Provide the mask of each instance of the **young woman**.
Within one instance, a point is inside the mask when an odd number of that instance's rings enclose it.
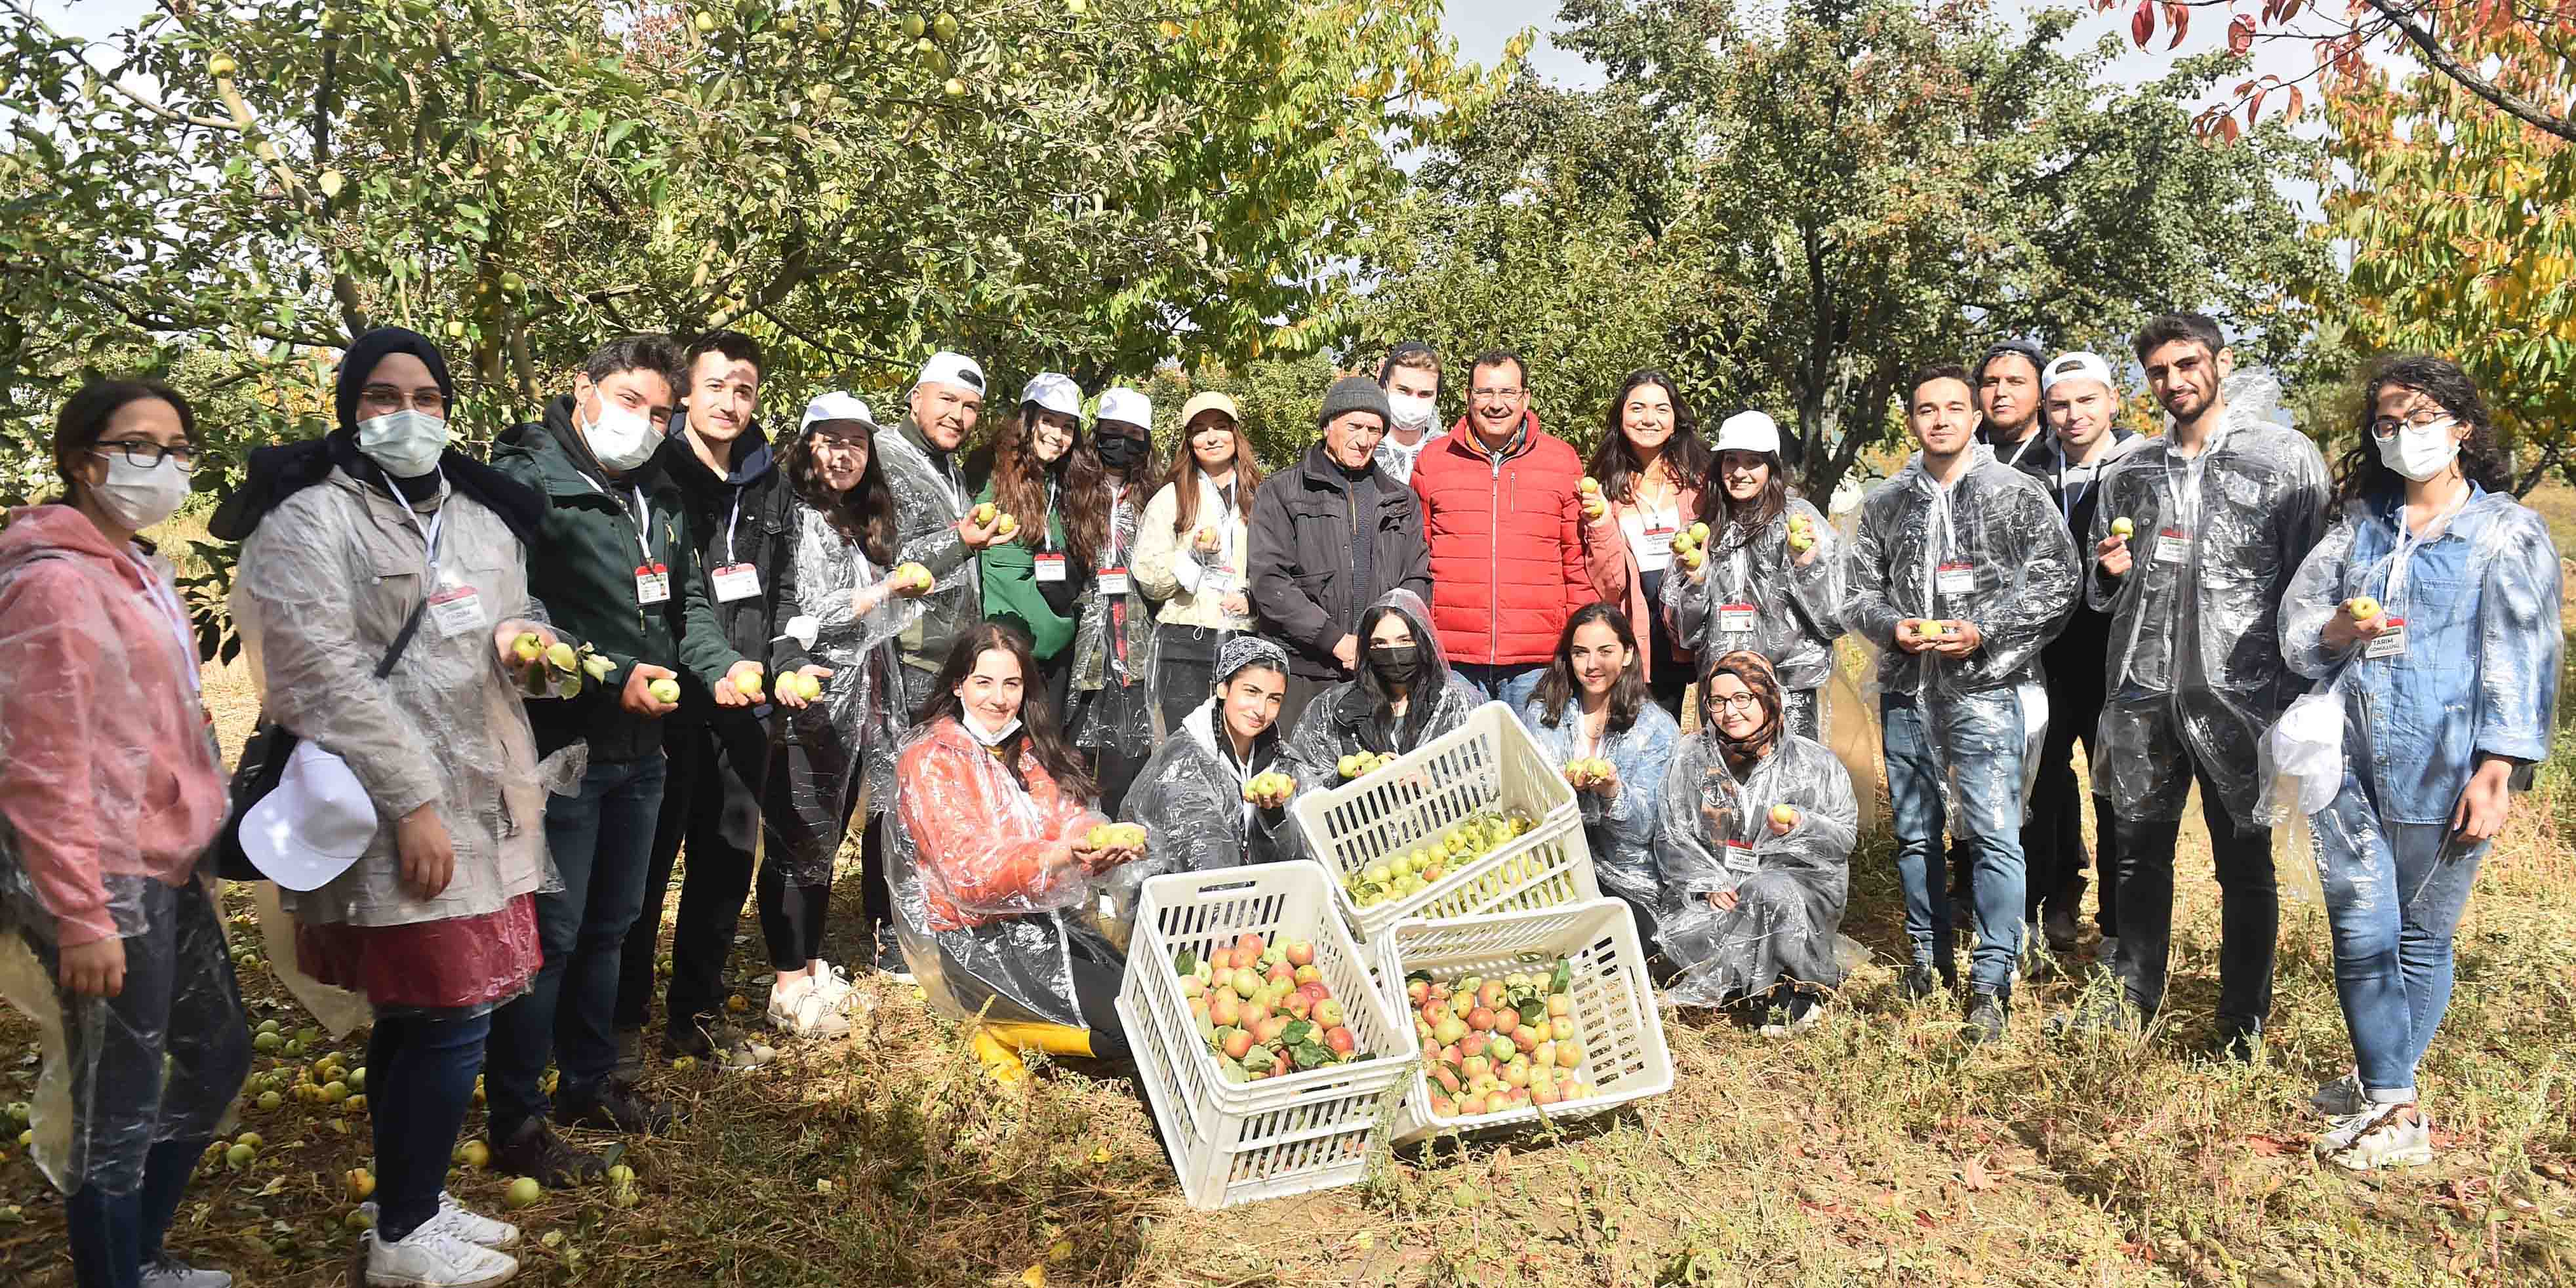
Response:
[[[1652,846],[1664,773],[1679,735],[1678,724],[1647,694],[1639,645],[1629,621],[1610,603],[1593,603],[1575,613],[1562,634],[1550,667],[1520,715],[1523,723],[1555,762],[1570,769],[1601,887],[1630,904],[1643,942],[1651,944],[1660,885]],[[1609,772],[1597,775],[1572,773],[1574,761],[1608,761]]]
[[[1847,897],[1848,862],[1857,834],[1857,807],[1849,775],[1828,748],[1787,728],[1784,690],[1767,659],[1749,650],[1718,656],[1702,679],[1700,732],[1683,743],[1666,779],[1655,841],[1668,912],[1661,935],[1665,955],[1682,974],[1667,995],[1678,1004],[1717,1006],[1770,997],[1785,1007],[1788,1030],[1815,1023],[1823,993],[1843,980],[1836,944]]]
[[[366,1250],[369,1283],[469,1284],[513,1268],[514,1228],[466,1210],[444,1191],[448,1166],[481,1069],[494,1012],[526,991],[542,960],[534,894],[549,876],[535,735],[520,696],[526,665],[512,645],[523,632],[551,644],[555,632],[536,621],[524,569],[544,502],[532,491],[448,446],[452,383],[440,352],[420,334],[386,327],[361,336],[344,357],[338,382],[338,429],[320,441],[255,458],[250,491],[266,503],[228,512],[222,537],[247,523],[231,603],[265,715],[303,740],[298,751],[327,749],[385,824],[348,869],[317,885],[278,872],[281,905],[297,922],[297,963],[312,977],[365,995],[375,1015],[367,1050],[378,1187]],[[243,820],[244,850],[261,860],[262,809]],[[380,663],[419,614],[392,670]],[[320,474],[295,467],[299,447]]]
[[[983,1052],[1000,1077],[1010,1078],[1007,1049],[1031,1044],[1056,1053],[1108,1057],[1125,1053],[1126,1040],[1113,1006],[1123,975],[1122,963],[1075,951],[1063,914],[1087,904],[1101,875],[1140,856],[1137,850],[1091,848],[1087,833],[1107,819],[1087,807],[1089,776],[1059,731],[1044,697],[1027,689],[1035,666],[1017,629],[987,621],[961,637],[937,676],[932,698],[896,760],[894,878],[899,932],[911,969],[939,1011],[1008,1026]]]
[[[1296,768],[1291,776],[1306,786],[1330,786],[1340,782],[1340,758],[1359,752],[1400,755],[1461,726],[1469,713],[1486,700],[1478,689],[1450,671],[1422,598],[1407,589],[1387,593],[1362,613],[1359,621],[1360,661],[1358,678],[1329,686],[1315,695],[1287,738],[1286,757]]]
[[[1074,657],[1064,726],[1073,745],[1088,756],[1094,768],[1101,810],[1116,815],[1130,784],[1156,745],[1156,710],[1149,675],[1154,636],[1151,607],[1132,575],[1148,482],[1154,474],[1150,403],[1142,393],[1115,387],[1100,396],[1092,446],[1100,466],[1099,484],[1093,491],[1076,490],[1067,503],[1078,511],[1096,514],[1100,541],[1091,547],[1094,579],[1082,607],[1070,650]]]
[[[2333,939],[2338,990],[2358,1067],[2320,1090],[2314,1103],[2335,1119],[2316,1152],[2353,1170],[2431,1162],[2430,1123],[2419,1105],[2416,1072],[2445,1012],[2453,983],[2453,937],[2479,865],[2512,809],[2510,788],[2550,748],[2561,653],[2559,562],[2545,521],[2513,499],[2484,398],[2459,366],[2435,357],[2400,357],[2382,362],[2365,389],[2359,416],[2363,439],[2341,462],[2337,518],[2299,570],[2281,609],[2285,660],[2341,697],[2345,762],[2339,794],[2311,822]]]
[[[1213,687],[1216,661],[1224,642],[1253,628],[1247,575],[1248,519],[1261,476],[1234,400],[1221,393],[1201,393],[1183,407],[1185,451],[1173,463],[1163,485],[1147,504],[1138,531],[1134,571],[1137,584],[1148,598],[1161,601],[1155,640],[1156,697],[1165,729],[1173,729],[1202,704]]]
[[[877,814],[891,807],[894,741],[909,724],[896,696],[894,639],[919,617],[923,584],[896,585],[888,579],[896,545],[893,501],[872,445],[876,428],[867,405],[844,392],[813,399],[780,466],[789,486],[778,494],[790,508],[775,566],[784,634],[772,645],[771,674],[805,671],[823,679],[823,693],[812,701],[773,685],[781,711],[764,788],[764,857],[756,881],[757,906],[775,977],[766,1014],[772,1025],[791,1034],[833,1036],[848,1031],[842,1012],[852,991],[849,979],[821,956],[833,868],[864,786]],[[891,906],[881,853],[863,852],[866,905],[878,926],[891,924]]]
[[[1082,440],[1081,393],[1068,376],[1042,372],[1026,385],[1017,417],[1002,422],[993,445],[990,478],[976,500],[1013,515],[1019,525],[1014,537],[994,542],[978,558],[986,616],[1015,623],[1030,639],[1043,674],[1043,685],[1059,711],[1064,711],[1075,654],[1070,646],[1095,569],[1091,554],[1102,546],[1105,507],[1070,504],[1073,498],[1094,496],[1100,490],[1100,461]]]
[[[1587,468],[1601,491],[1587,502],[1587,542],[1594,583],[1603,600],[1622,609],[1629,623],[1647,622],[1650,648],[1638,660],[1654,700],[1670,718],[1677,719],[1691,678],[1691,659],[1658,606],[1673,561],[1671,541],[1699,512],[1702,484],[1710,475],[1711,451],[1698,435],[1696,421],[1668,374],[1645,368],[1629,374],[1610,406],[1608,427]]]
[[[231,1283],[219,1272],[190,1270],[162,1245],[191,1175],[247,1074],[251,1052],[231,961],[200,859],[225,819],[226,784],[198,687],[197,645],[166,564],[135,534],[164,520],[188,497],[197,444],[189,404],[158,384],[120,380],[86,385],[60,409],[52,449],[63,492],[54,502],[12,510],[0,535],[0,834],[0,985],[14,1004],[61,1032],[64,1044],[39,1085],[33,1158],[64,1194],[70,1258],[80,1284]]]
[[[1147,875],[1278,861],[1299,856],[1283,811],[1291,792],[1253,792],[1253,780],[1288,770],[1277,730],[1285,689],[1288,661],[1283,646],[1254,634],[1228,639],[1216,665],[1221,679],[1216,694],[1189,711],[1142,771],[1129,794],[1123,817],[1146,827],[1155,842],[1147,861],[1119,870],[1132,886]]]
[[[1780,677],[1789,730],[1810,740],[1823,736],[1822,691],[1833,675],[1834,644],[1842,632],[1837,614],[1842,592],[1839,536],[1811,504],[1788,495],[1776,424],[1764,412],[1747,411],[1728,418],[1720,427],[1713,485],[1700,494],[1696,520],[1711,530],[1701,567],[1663,582],[1661,604],[1679,643],[1702,659],[1742,649],[1760,653]]]

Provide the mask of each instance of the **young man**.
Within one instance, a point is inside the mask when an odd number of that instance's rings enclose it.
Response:
[[[2284,664],[2276,631],[2277,607],[2291,577],[2321,534],[2330,487],[2322,458],[2307,437],[2270,419],[2279,390],[2266,376],[2226,388],[2234,360],[2215,321],[2197,313],[2155,318],[2135,338],[2132,348],[2171,427],[2106,470],[2092,527],[2087,600],[2112,617],[2096,777],[2118,818],[2118,972],[2128,1007],[2091,1018],[2121,1024],[2156,1012],[2165,994],[2176,840],[2186,797],[2197,781],[2223,900],[2217,1049],[2249,1059],[2269,1015],[2278,914],[2269,832],[2256,818],[2259,740],[2305,683]]]
[[[738,708],[718,708],[708,687],[684,673],[679,708],[662,722],[667,775],[640,911],[623,951],[616,1019],[622,1078],[641,1076],[643,1035],[650,1018],[658,933],[675,859],[685,845],[688,857],[675,924],[664,1022],[663,1055],[708,1057],[741,1047],[738,1032],[722,1023],[723,973],[753,874],[760,822],[760,787],[768,749],[764,704]],[[749,336],[720,330],[697,339],[686,352],[680,412],[656,452],[656,466],[678,489],[711,606],[729,647],[746,657],[766,657],[777,627],[775,532],[787,520],[771,447],[756,418],[762,375],[762,351]]]
[[[1866,497],[1849,552],[1843,622],[1883,649],[1880,677],[1884,741],[1913,959],[1903,985],[1916,998],[1955,976],[1942,872],[1944,822],[1967,836],[1974,859],[1977,936],[1971,971],[1970,1037],[1980,1042],[2003,1034],[2023,929],[2025,873],[2020,839],[2028,782],[2048,716],[2036,659],[2074,603],[2078,573],[2075,547],[2045,491],[1972,438],[1978,416],[1965,370],[1949,365],[1926,370],[1911,385],[1907,420],[1922,449],[1901,472]]]
[[[2110,618],[2079,601],[2062,632],[2042,653],[2051,718],[2023,840],[2030,876],[2026,906],[2055,952],[2075,949],[2087,863],[2072,757],[2075,741],[2082,739],[2097,781],[2102,748],[2096,733],[2104,695],[2102,660],[2108,648]],[[2088,545],[2092,518],[2099,506],[2101,472],[2145,440],[2116,425],[2120,401],[2109,364],[2091,353],[2067,353],[2051,361],[2041,374],[2041,393],[2049,441],[2022,456],[2018,466],[2048,489],[2075,542]],[[2101,959],[2108,963],[2116,949],[2116,832],[2108,799],[2096,790],[2094,798],[2100,856],[2096,919],[2104,940]]]
[[[623,943],[640,910],[666,773],[660,720],[678,708],[650,691],[684,666],[723,708],[749,704],[739,687],[755,665],[727,644],[704,587],[678,489],[655,453],[675,401],[681,353],[667,336],[617,340],[591,356],[569,394],[551,403],[542,422],[507,430],[496,443],[495,467],[542,493],[548,505],[529,559],[528,584],[556,632],[591,643],[613,666],[576,699],[529,703],[541,755],[578,739],[588,742],[588,767],[576,793],[546,799],[545,840],[563,889],[537,897],[543,963],[529,991],[494,1013],[486,1064],[488,1131],[498,1166],[558,1188],[603,1174],[603,1161],[562,1144],[545,1125],[550,1099],[539,1083],[550,1060],[561,1070],[552,1112],[557,1122],[633,1133],[661,1130],[670,1114],[610,1080],[617,1054],[613,1028]]]
[[[1248,558],[1252,602],[1260,630],[1291,648],[1291,668],[1281,723],[1284,732],[1316,692],[1356,673],[1360,650],[1356,627],[1365,608],[1390,591],[1403,588],[1428,597],[1431,587],[1419,502],[1413,492],[1387,476],[1373,459],[1389,417],[1386,392],[1364,377],[1350,376],[1330,386],[1318,414],[1321,439],[1298,463],[1266,479],[1254,495]]]
[[[1433,625],[1453,670],[1491,698],[1518,706],[1529,697],[1553,655],[1558,637],[1573,612],[1598,597],[1589,577],[1578,483],[1585,470],[1572,445],[1544,432],[1529,407],[1526,365],[1518,355],[1496,349],[1473,363],[1468,412],[1452,430],[1425,447],[1409,482],[1422,503],[1424,530],[1430,551]]]
[[[1408,485],[1416,460],[1434,435],[1441,368],[1437,354],[1426,345],[1407,341],[1391,351],[1380,371],[1380,384],[1387,392],[1391,421],[1375,452],[1376,464],[1398,483]]]
[[[2048,448],[2046,427],[2042,414],[2042,368],[2046,360],[2038,346],[2026,340],[2001,341],[1986,352],[1974,374],[1981,424],[1977,439],[1993,448],[1998,460],[2018,467]]]

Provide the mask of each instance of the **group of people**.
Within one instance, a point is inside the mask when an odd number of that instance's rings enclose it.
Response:
[[[800,1037],[846,1033],[857,987],[824,953],[834,863],[856,823],[868,924],[842,937],[879,972],[916,981],[1005,1077],[1024,1049],[1113,1058],[1127,1049],[1113,1004],[1141,884],[1151,874],[1301,858],[1291,798],[1339,782],[1346,757],[1411,752],[1499,700],[1571,774],[1602,888],[1629,904],[1674,1003],[1738,1007],[1783,1032],[1814,1024],[1845,975],[1839,935],[1860,815],[1852,776],[1822,738],[1840,640],[1872,650],[1916,999],[1956,984],[1954,921],[1969,929],[1968,1034],[1999,1036],[2035,937],[2072,950],[2085,870],[2071,743],[2085,740],[2102,853],[2098,914],[2118,995],[2057,1019],[2062,1029],[2135,1027],[2162,1006],[2179,814],[2197,782],[2224,897],[2220,1046],[2250,1054],[2268,1016],[2277,907],[2267,829],[2283,810],[2270,747],[2303,692],[2342,752],[2311,816],[2356,1068],[2320,1090],[2321,1152],[2358,1167],[2430,1156],[2413,1074],[2448,1000],[2451,933],[2517,779],[2548,750],[2559,656],[2557,563],[2544,524],[2511,498],[2484,401],[2452,363],[2406,357],[2375,371],[2337,476],[2248,379],[2206,317],[2155,320],[2132,346],[2168,432],[2129,434],[2109,362],[2014,344],[1914,380],[1904,414],[1919,449],[1841,528],[1794,491],[1778,426],[1748,410],[1705,437],[1671,377],[1644,369],[1624,380],[1588,461],[1530,412],[1528,365],[1505,351],[1472,360],[1463,417],[1440,432],[1441,359],[1418,344],[1324,390],[1310,449],[1265,477],[1231,398],[1195,395],[1162,462],[1145,393],[1037,374],[988,437],[982,367],[947,351],[923,365],[892,425],[851,393],[824,393],[774,438],[760,416],[764,354],[746,335],[624,338],[595,352],[540,420],[500,435],[486,464],[453,442],[454,382],[430,339],[394,328],[360,336],[341,365],[331,434],[258,452],[212,531],[242,544],[230,601],[267,722],[297,740],[273,788],[240,819],[198,690],[198,639],[165,564],[141,536],[185,501],[200,439],[187,398],[148,381],[93,383],[64,404],[53,442],[61,497],[10,513],[0,558],[0,983],[23,956],[65,1033],[71,1152],[55,1158],[83,1284],[221,1285],[161,1246],[187,1177],[247,1072],[251,1049],[204,858],[225,833],[279,887],[299,973],[365,998],[377,1184],[369,1283],[484,1284],[508,1277],[518,1230],[458,1205],[442,1180],[482,1074],[494,1165],[562,1187],[606,1170],[555,1126],[649,1134],[671,1119],[641,1086],[668,886],[681,873],[660,1029],[666,1058],[744,1059],[722,976],[747,895],[774,970],[765,1020]]]

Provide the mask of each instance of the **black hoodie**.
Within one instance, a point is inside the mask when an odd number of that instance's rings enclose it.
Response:
[[[791,543],[782,536],[791,526],[790,492],[768,441],[756,421],[733,443],[734,459],[730,472],[720,476],[699,457],[684,426],[676,423],[656,451],[653,465],[679,490],[698,563],[706,579],[706,597],[728,644],[739,654],[756,659],[769,657],[779,624],[779,561],[792,557]],[[683,710],[670,719],[703,720],[713,710],[711,690],[689,677],[683,676]],[[726,598],[752,584],[719,571],[747,565],[757,589]]]

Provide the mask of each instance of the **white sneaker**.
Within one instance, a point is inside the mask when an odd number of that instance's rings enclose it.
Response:
[[[366,1283],[374,1288],[487,1288],[507,1282],[517,1274],[520,1265],[514,1257],[464,1240],[435,1218],[396,1243],[383,1243],[371,1229],[366,1235]]]
[[[855,992],[855,984],[846,971],[818,958],[812,965],[808,978],[812,981],[817,991],[825,997],[827,1005],[836,1010],[844,1009]]]
[[[839,1037],[850,1033],[849,1022],[838,1013],[837,1005],[818,986],[816,977],[808,975],[772,988],[767,1010],[768,1021],[775,1027],[797,1037]]]
[[[2334,1080],[2320,1085],[2312,1095],[2310,1102],[2312,1108],[2322,1115],[2331,1118],[2341,1118],[2361,1113],[2367,1109],[2368,1102],[2356,1070],[2350,1071]]]
[[[140,1283],[145,1288],[230,1288],[234,1281],[228,1273],[216,1270],[196,1268],[170,1257],[165,1257],[142,1268]]]
[[[2316,1141],[2315,1150],[2320,1157],[2350,1170],[2366,1171],[2381,1167],[2426,1165],[2434,1161],[2429,1139],[2429,1121],[2411,1104],[2383,1103],[2368,1105],[2362,1112],[2335,1119],[2331,1129]]]
[[[444,1189],[439,1195],[440,1211],[420,1228],[437,1226],[462,1239],[488,1249],[505,1251],[516,1247],[521,1240],[521,1233],[515,1225],[480,1215],[466,1208]],[[360,1205],[372,1226],[380,1216],[377,1203],[370,1201]]]

